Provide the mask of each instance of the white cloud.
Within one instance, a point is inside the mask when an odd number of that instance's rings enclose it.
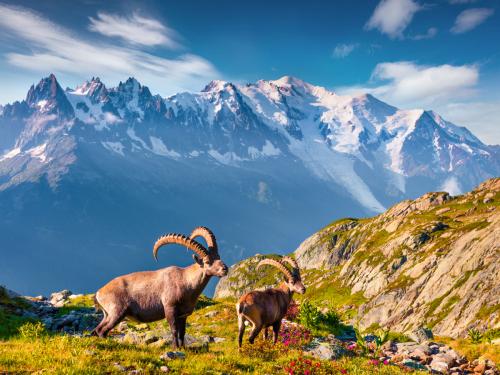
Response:
[[[139,77],[141,81],[157,92],[166,94],[165,89],[172,93],[184,90],[199,89],[208,80],[216,78],[219,74],[213,65],[208,61],[199,56],[191,54],[184,54],[172,59],[163,58],[132,47],[124,47],[109,43],[87,41],[74,35],[70,31],[55,24],[25,8],[13,7],[0,4],[0,29],[3,29],[3,36],[15,37],[16,47],[23,46],[28,48],[29,52],[12,52],[5,55],[6,61],[12,65],[17,67],[39,72],[70,73],[77,77],[85,78],[96,75],[103,77],[108,81],[117,81],[131,75]]]
[[[358,46],[358,44],[339,44],[334,48],[333,53],[333,57],[336,58],[344,58],[351,54]]]
[[[368,30],[377,29],[382,33],[386,34],[391,38],[403,38],[403,32],[411,22],[414,14],[423,8],[419,4],[412,0],[381,0],[375,9],[371,17],[364,27]]]
[[[452,98],[459,98],[469,95],[478,81],[479,73],[477,66],[471,65],[455,66],[446,64],[435,66],[418,65],[412,62],[402,61],[381,63],[376,66],[372,74],[369,84],[365,87],[359,86],[340,88],[341,92],[354,94],[362,92],[369,92],[392,104],[404,107],[411,106],[428,106],[444,102]]]
[[[500,100],[494,100],[483,101],[470,99],[476,92],[476,85],[479,80],[479,68],[474,65],[455,66],[449,65],[427,66],[403,61],[378,64],[374,70],[370,81],[365,85],[341,87],[336,90],[339,94],[358,95],[370,93],[392,105],[402,108],[416,108],[433,109],[448,121],[461,126],[465,126],[484,142],[488,144],[500,144]]]
[[[493,9],[485,8],[473,8],[462,11],[457,17],[454,25],[450,30],[452,33],[457,34],[464,33],[473,29],[482,23],[488,18],[493,15],[494,11]]]
[[[462,190],[458,181],[456,177],[452,176],[445,180],[440,189],[441,190],[449,193],[450,195],[455,196],[462,194]]]
[[[89,29],[109,37],[118,37],[133,44],[152,46],[162,45],[169,48],[175,48],[179,46],[177,40],[177,35],[175,31],[168,28],[157,20],[151,18],[147,18],[134,13],[130,17],[126,17],[98,12],[97,18],[89,17],[90,21]]]
[[[484,142],[488,144],[500,144],[500,101],[495,101],[454,102],[444,104],[435,108],[436,111],[446,119],[458,125],[465,126]]]
[[[434,38],[437,34],[438,33],[438,29],[434,27],[432,27],[428,29],[426,33],[417,35],[411,38],[414,40],[421,40],[430,39]]]

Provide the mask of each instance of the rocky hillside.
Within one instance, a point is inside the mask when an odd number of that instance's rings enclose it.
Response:
[[[305,240],[293,254],[301,267],[308,290],[305,297],[335,307],[362,328],[380,326],[404,333],[423,325],[432,328],[435,334],[450,336],[464,336],[469,328],[474,327],[482,331],[500,327],[500,219],[500,178],[488,180],[469,193],[454,197],[442,192],[428,193],[415,200],[405,200],[377,216],[365,219],[348,218],[336,221]],[[268,269],[257,272],[254,268],[261,256],[257,255],[233,266],[227,276],[218,283],[215,297],[235,296],[257,286],[272,285],[281,277],[277,274],[263,275]]]

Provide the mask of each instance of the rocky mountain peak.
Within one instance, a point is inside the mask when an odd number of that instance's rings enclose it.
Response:
[[[42,79],[36,86],[32,85],[29,90],[26,97],[26,101],[29,106],[38,110],[43,113],[49,114],[56,113],[68,117],[73,115],[73,109],[66,97],[64,91],[59,84],[54,74],[51,74],[47,77]]]

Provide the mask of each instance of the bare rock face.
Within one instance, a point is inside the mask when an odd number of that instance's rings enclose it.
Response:
[[[421,327],[431,328],[434,334],[456,337],[465,335],[469,328],[485,329],[500,328],[500,178],[486,180],[474,190],[461,196],[453,197],[446,193],[428,193],[413,201],[403,201],[376,217],[365,219],[345,219],[334,222],[305,240],[293,254],[306,275],[305,282],[310,292],[332,286],[334,292],[339,285],[363,296],[365,301],[359,305],[357,317],[362,328],[377,325],[396,331],[409,333]],[[228,276],[228,280],[221,280],[216,291],[216,297],[233,296],[237,290],[249,290],[252,286],[265,284],[240,278],[253,273],[252,267],[246,268],[256,260],[251,258],[235,266]]]
[[[258,270],[256,268],[257,264],[265,257],[262,255],[257,255],[242,261],[231,267],[225,277],[221,278],[216,287],[214,298],[221,298],[234,297],[238,298],[245,293],[257,287],[263,287],[275,285],[281,280],[281,275],[274,274],[270,275],[268,270],[262,268]]]
[[[56,292],[51,294],[50,301],[51,304],[56,307],[61,307],[67,302],[69,298],[72,294],[72,292],[68,290],[61,290],[63,291]]]

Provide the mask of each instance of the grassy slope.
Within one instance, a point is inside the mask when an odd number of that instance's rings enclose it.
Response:
[[[169,349],[142,345],[122,344],[109,339],[87,338],[78,338],[56,335],[36,339],[17,337],[12,337],[8,340],[0,342],[0,372],[21,373],[40,371],[52,373],[80,373],[78,374],[120,373],[114,362],[130,369],[140,369],[145,373],[158,373],[161,366],[167,364],[173,373],[190,374],[204,373],[209,374],[241,374],[245,373],[256,374],[266,374],[285,373],[283,368],[301,355],[300,351],[279,346],[275,347],[259,338],[254,346],[246,344],[242,352],[238,350],[236,341],[237,325],[233,302],[221,301],[213,305],[204,307],[198,310],[190,317],[187,333],[196,336],[206,334],[226,338],[224,342],[211,344],[208,352],[198,353],[188,352],[185,360],[173,360],[166,363],[159,359],[160,355]],[[355,358],[332,362],[321,362],[322,373],[340,373],[340,369],[346,369],[348,373],[363,374],[371,374],[375,369],[366,358]],[[399,374],[405,372],[396,367],[380,365],[376,370],[379,374]],[[205,317],[207,313],[214,310],[218,312],[214,317]]]
[[[19,373],[29,373],[40,371],[47,373],[84,374],[117,373],[123,372],[114,363],[118,363],[129,370],[141,369],[144,374],[159,373],[161,366],[167,365],[172,373],[189,374],[272,374],[287,373],[283,370],[291,361],[296,360],[302,353],[296,349],[288,349],[281,345],[273,346],[259,338],[253,346],[246,344],[240,353],[236,344],[237,327],[234,302],[225,300],[210,305],[206,303],[190,317],[187,333],[194,336],[209,335],[226,338],[224,342],[210,344],[209,351],[198,353],[188,351],[185,360],[173,360],[166,363],[158,357],[170,348],[156,348],[152,346],[119,343],[111,339],[81,338],[57,335],[42,337],[37,339],[14,336],[7,340],[0,342],[0,372]],[[402,374],[407,372],[393,366],[375,365],[369,364],[368,359],[359,357],[333,361],[323,361],[319,371],[311,373],[339,373],[345,369],[350,374]],[[471,344],[463,340],[448,343],[472,358],[482,354],[493,360],[499,361],[500,357],[496,346],[484,344]],[[218,313],[210,318],[204,315],[214,310]],[[82,306],[87,305],[87,301],[76,301],[75,304]],[[154,324],[164,324],[162,321]]]
[[[349,267],[380,267],[384,270],[390,269],[390,265],[405,254],[411,257],[410,261],[416,263],[430,256],[436,255],[438,259],[447,253],[452,243],[464,233],[491,225],[486,220],[492,208],[500,206],[500,192],[493,193],[492,202],[484,203],[483,198],[488,191],[480,191],[480,198],[469,195],[459,196],[438,206],[433,206],[425,210],[417,210],[407,215],[395,232],[389,233],[385,227],[386,223],[378,220],[378,216],[364,219],[346,218],[335,221],[318,231],[320,241],[308,251],[326,251],[321,247],[326,244],[328,252],[333,252],[334,248],[349,247],[354,243],[358,243]],[[323,307],[332,307],[341,312],[345,320],[355,318],[359,306],[368,301],[361,292],[352,294],[350,289],[339,276],[343,264],[333,268],[309,270],[303,270],[302,275],[308,290],[305,297]],[[452,298],[441,306],[444,299],[457,288],[464,284],[469,276],[480,269],[466,272],[449,293],[429,302],[425,324],[431,328],[446,318],[448,312],[458,300],[458,297]],[[249,262],[255,260],[249,257],[232,277],[238,279],[248,280],[246,287],[261,287],[274,284],[278,273],[271,270],[255,271]],[[413,250],[404,245],[397,246],[389,256],[383,256],[381,249],[386,248],[403,235],[407,235],[417,236],[423,233],[429,236],[423,246]],[[401,273],[385,287],[385,291],[404,289],[414,280],[405,273]],[[500,312],[500,303],[478,311],[477,318],[483,320],[492,314]],[[442,223],[445,228],[430,232],[429,228],[436,222]],[[349,229],[337,230],[352,222],[358,224]],[[303,296],[295,296],[300,300]]]

